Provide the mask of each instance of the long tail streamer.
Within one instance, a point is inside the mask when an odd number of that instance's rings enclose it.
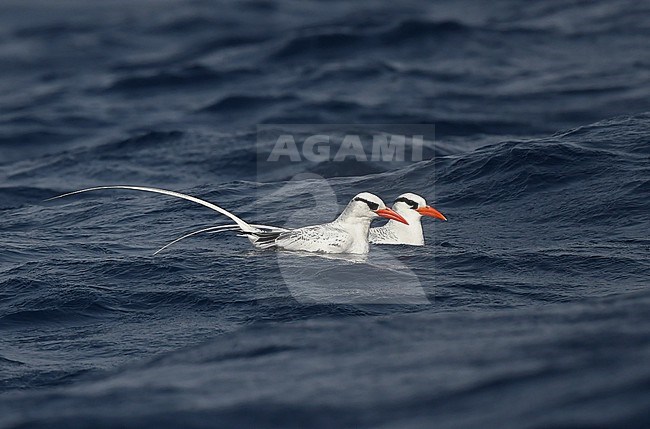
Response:
[[[113,185],[111,186],[105,186],[89,188],[67,193],[50,198],[44,201],[49,201],[73,195],[91,191],[114,189],[122,189],[142,191],[162,194],[172,196],[194,202],[204,206],[226,216],[235,222],[243,232],[253,233],[259,231],[259,230],[246,222],[232,213],[216,205],[201,199],[188,195],[172,191],[156,188],[135,186],[119,185]]]

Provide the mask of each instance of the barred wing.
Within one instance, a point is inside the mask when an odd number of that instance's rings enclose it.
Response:
[[[398,238],[394,232],[388,228],[384,226],[381,227],[371,228],[369,232],[369,242],[375,244],[395,244],[399,242]]]
[[[316,225],[278,233],[274,241],[275,247],[288,250],[334,253],[345,253],[352,243],[353,237],[346,231],[331,224],[324,225]]]

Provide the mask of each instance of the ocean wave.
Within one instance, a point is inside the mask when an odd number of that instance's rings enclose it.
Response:
[[[353,322],[329,319],[304,321],[280,325],[271,323],[246,327],[187,349],[173,351],[129,366],[77,380],[74,385],[62,386],[55,392],[15,393],[2,404],[4,422],[40,424],[65,424],[73,421],[87,425],[153,425],[164,421],[201,426],[207,417],[241,427],[257,427],[262,421],[266,427],[328,426],[335,412],[337,424],[346,427],[373,427],[387,422],[418,425],[433,418],[450,428],[460,422],[467,427],[478,421],[502,422],[503,415],[509,416],[510,428],[525,425],[547,426],[562,421],[577,422],[573,410],[580,408],[580,423],[607,422],[609,426],[627,426],[644,421],[645,400],[628,402],[625,410],[614,414],[602,411],[602,400],[614,404],[618,394],[643,395],[650,373],[642,364],[649,338],[646,332],[631,327],[647,326],[648,318],[637,310],[648,307],[647,290],[622,299],[602,298],[597,305],[551,306],[479,314],[422,312],[390,318],[359,317]],[[468,417],[464,405],[489,401],[496,393],[509,398],[506,404],[488,409],[477,407]],[[543,406],[520,398],[522,384],[542,393]],[[611,324],[625,314],[634,314],[628,324]],[[612,362],[622,364],[603,374],[601,367]],[[415,368],[427,368],[426,377],[410,372]],[[189,398],[202,397],[200,406]],[[59,412],[63,404],[68,405],[66,414]],[[103,403],[114,404],[108,410]]]
[[[201,65],[193,65],[179,70],[163,71],[158,71],[147,74],[139,74],[119,77],[106,88],[107,92],[115,91],[134,92],[151,91],[160,90],[166,88],[197,87],[212,85],[220,85],[224,83],[232,84],[233,81],[249,79],[260,74],[256,70],[240,69],[224,71],[217,71]]]
[[[238,95],[229,95],[206,106],[200,110],[210,112],[222,112],[230,114],[242,109],[270,109],[275,108],[279,105],[298,102],[301,98],[291,95],[255,95],[242,94]]]
[[[648,109],[647,8],[640,1],[516,3],[506,0],[478,6],[463,1],[435,4],[413,0],[371,3],[267,1],[216,4],[202,0],[158,2],[9,0],[0,15],[1,126],[0,145],[0,427],[192,427],[219,424],[237,427],[429,427],[433,421],[438,427],[647,427],[650,294],[647,289],[650,128]],[[76,189],[109,184],[145,185],[177,190],[219,204],[250,221],[291,226],[330,221],[357,192],[372,191],[389,203],[404,192],[417,192],[449,218],[448,223],[423,218],[426,247],[372,247],[368,262],[350,266],[315,255],[302,256],[254,251],[246,239],[233,233],[197,235],[154,257],[154,250],[182,234],[229,220],[201,206],[176,199],[133,192],[91,193],[44,203],[45,198]],[[264,164],[274,142],[258,139],[257,130],[267,127],[292,133],[301,124],[434,124],[435,138],[427,139],[422,162],[281,162]],[[331,272],[353,278],[352,304],[334,304],[341,281],[326,281]],[[392,298],[402,287],[418,290],[424,304],[408,304]],[[356,133],[354,125],[336,131]],[[369,295],[371,304],[354,304]]]
[[[644,115],[637,117],[637,128],[630,128],[625,118],[614,123],[609,123],[605,129],[600,125],[559,134],[555,137],[524,141],[507,142],[492,146],[483,147],[472,153],[449,160],[437,173],[439,183],[457,185],[447,200],[459,204],[483,204],[530,198],[541,193],[555,190],[557,198],[549,204],[556,205],[563,189],[571,188],[574,194],[581,188],[600,189],[596,199],[605,202],[616,196],[634,195],[646,183],[637,176],[644,168],[637,158],[637,154],[646,150],[646,144],[639,137],[640,130],[649,127]],[[608,209],[609,203],[604,203],[600,211]],[[575,135],[580,135],[579,141],[575,139]],[[611,141],[614,135],[617,141]]]

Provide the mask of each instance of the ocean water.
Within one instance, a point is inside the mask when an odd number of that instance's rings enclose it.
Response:
[[[4,0],[0,12],[0,428],[54,427],[449,428],[650,428],[650,66],[650,9],[644,2],[570,1],[421,2],[161,1]],[[450,219],[446,223],[423,220],[427,247],[373,247],[366,261],[256,251],[234,234],[196,235],[153,257],[152,252],[182,234],[225,221],[203,207],[164,196],[126,191],[104,191],[48,202],[42,200],[75,189],[108,184],[146,185],[181,191],[217,203],[254,222],[294,226],[330,220],[354,194],[368,189],[389,201],[404,192],[418,192]],[[434,124],[436,139],[425,146],[424,161],[409,163],[334,161],[261,170],[258,155],[269,151],[257,143],[257,126],[285,124]]]

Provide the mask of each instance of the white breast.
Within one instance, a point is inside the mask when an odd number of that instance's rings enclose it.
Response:
[[[369,236],[370,243],[377,244],[399,244],[419,246],[424,245],[424,238],[422,229],[420,219],[409,219],[409,225],[407,225],[391,220],[384,226],[370,229]]]

